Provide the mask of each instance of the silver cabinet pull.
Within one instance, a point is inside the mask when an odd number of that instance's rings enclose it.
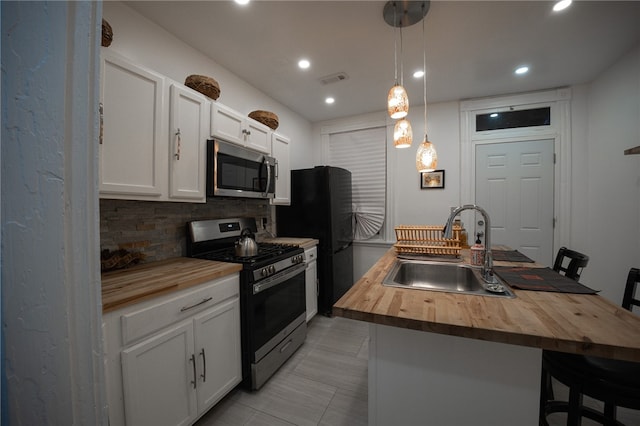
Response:
[[[196,387],[196,369],[195,356],[193,353],[190,358],[191,363],[192,361],[193,369],[193,379],[191,382],[193,386],[194,390]]]
[[[176,138],[175,152],[174,157],[175,155],[176,160],[180,160],[181,150],[181,132],[179,128],[178,128],[175,134]]]
[[[203,362],[203,374],[201,374],[201,379],[202,377],[203,382],[206,382],[206,357],[204,348],[202,348],[200,354],[202,356]]]
[[[179,312],[183,312],[198,306],[208,302],[212,300],[214,298],[212,297],[208,297],[199,302],[189,306],[182,307]]]
[[[104,106],[102,102],[100,102],[99,105],[99,118],[100,116],[99,125],[100,125],[99,132],[99,145],[103,144],[103,138],[104,118]]]

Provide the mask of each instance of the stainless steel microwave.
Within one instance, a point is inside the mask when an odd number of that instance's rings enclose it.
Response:
[[[275,174],[276,160],[272,157],[265,154],[219,140],[207,140],[207,197],[221,196],[272,199],[275,194]]]

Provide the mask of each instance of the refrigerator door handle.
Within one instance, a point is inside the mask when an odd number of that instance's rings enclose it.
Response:
[[[352,245],[352,242],[350,242],[342,246],[335,251],[336,253],[342,251],[346,249]]]

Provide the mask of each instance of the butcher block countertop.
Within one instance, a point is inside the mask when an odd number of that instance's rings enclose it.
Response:
[[[197,285],[235,273],[242,269],[242,265],[183,257],[179,257],[140,265],[125,269],[103,273],[101,278],[102,282],[102,297],[103,313],[158,296]]]
[[[517,297],[513,299],[410,289],[383,286],[382,281],[396,259],[395,250],[391,248],[333,307],[333,315],[379,324],[436,333],[566,352],[592,355],[640,362],[640,317],[620,307],[597,295],[557,293],[537,291],[513,290]],[[510,266],[515,264],[506,262],[495,262],[496,266]],[[534,264],[517,263],[521,267],[540,267]]]
[[[295,245],[305,249],[311,248],[319,243],[319,240],[311,238],[305,238],[283,237],[276,237],[274,238],[265,239],[264,242],[270,243],[274,243]]]

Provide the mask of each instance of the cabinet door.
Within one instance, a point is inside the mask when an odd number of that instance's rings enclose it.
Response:
[[[245,136],[246,132],[244,123],[245,121],[244,117],[240,114],[225,106],[216,102],[212,102],[211,109],[211,125],[210,132],[212,136],[221,138],[229,142],[244,146],[245,144]]]
[[[172,83],[170,90],[170,114],[169,118],[170,128],[170,157],[169,161],[170,175],[169,197],[202,202],[206,202],[205,191],[205,177],[207,126],[209,101],[203,96]]]
[[[240,313],[239,300],[237,297],[219,304],[214,308],[194,318],[195,343],[197,366],[197,387],[198,411],[202,412],[212,406],[238,384],[242,380],[241,361],[240,324]]]
[[[101,65],[102,134],[99,150],[99,175],[101,196],[107,197],[112,194],[121,196],[116,198],[147,199],[157,199],[166,194],[166,131],[161,124],[166,110],[164,104],[164,78],[160,75],[145,69],[104,50]]]
[[[197,360],[193,351],[194,345],[193,324],[190,320],[149,339],[122,351],[122,368],[126,423],[130,425],[188,425],[197,417],[196,388],[196,366]]]
[[[246,128],[245,137],[247,147],[264,153],[271,154],[271,138],[272,132],[270,128],[252,119],[247,118],[245,124]]]
[[[290,205],[290,195],[291,191],[290,174],[290,140],[283,136],[274,133],[272,136],[272,156],[277,160],[276,175],[275,197],[271,200],[271,204],[278,205]]]

